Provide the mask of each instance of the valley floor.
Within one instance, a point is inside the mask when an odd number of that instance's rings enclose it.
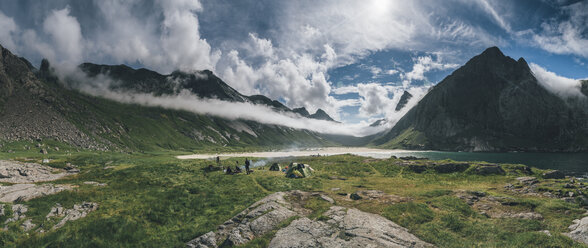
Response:
[[[0,247],[183,247],[191,240],[212,231],[259,200],[276,192],[290,192],[294,190],[318,192],[334,202],[312,199],[299,203],[311,211],[306,217],[314,221],[321,221],[329,208],[337,206],[380,215],[405,228],[421,240],[439,247],[587,247],[563,234],[570,232],[568,228],[574,220],[585,217],[584,196],[588,191],[582,181],[570,179],[544,179],[544,171],[519,165],[490,165],[482,163],[464,163],[447,160],[443,161],[388,159],[375,159],[350,155],[340,155],[325,157],[306,157],[269,160],[266,166],[256,167],[253,174],[226,175],[221,171],[208,171],[209,164],[215,166],[214,160],[181,160],[168,153],[127,154],[104,152],[90,152],[37,154],[32,152],[0,153],[0,159],[42,163],[42,159],[50,159],[45,165],[62,170],[73,165],[80,170],[51,182],[35,182],[34,185],[68,185],[69,188],[50,195],[4,203],[4,213],[0,220],[6,227],[0,233]],[[274,161],[284,165],[294,162],[309,164],[315,171],[314,176],[301,179],[286,178],[282,172],[267,170]],[[63,223],[59,228],[52,228],[61,222],[59,218],[48,217],[48,213],[59,212],[58,206],[65,215],[76,209],[84,217]],[[253,240],[244,246],[265,247],[273,240],[274,231]],[[6,222],[14,214],[12,210],[16,204],[25,205],[28,210],[23,218]],[[233,166],[245,158],[223,158],[221,164]],[[2,182],[3,187],[13,185]]]

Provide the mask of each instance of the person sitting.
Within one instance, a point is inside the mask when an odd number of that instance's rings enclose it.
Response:
[[[240,167],[238,166],[236,166],[235,169],[235,173],[241,173],[242,171]]]
[[[227,167],[226,172],[226,174],[230,174],[228,175],[233,174],[233,172],[230,167]]]

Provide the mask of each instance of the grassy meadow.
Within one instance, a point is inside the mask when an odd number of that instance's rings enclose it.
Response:
[[[26,233],[19,227],[23,220],[8,224],[6,230],[0,231],[0,247],[183,247],[186,242],[211,230],[258,200],[273,192],[290,190],[323,191],[334,199],[337,204],[379,214],[408,229],[421,239],[441,247],[586,247],[559,233],[566,232],[573,219],[581,218],[586,210],[577,204],[550,198],[515,195],[504,189],[505,185],[522,175],[517,165],[503,165],[507,175],[477,175],[470,171],[440,174],[432,170],[416,173],[400,165],[401,160],[393,159],[380,160],[348,155],[325,157],[309,157],[271,161],[251,174],[225,175],[221,171],[207,172],[203,169],[215,161],[201,160],[178,160],[173,153],[137,153],[133,154],[85,151],[70,153],[60,152],[44,155],[29,151],[19,151],[15,153],[0,153],[0,159],[31,160],[39,162],[44,158],[52,159],[49,165],[60,169],[69,163],[76,164],[82,173],[52,183],[76,185],[74,189],[24,202],[30,208],[26,214],[38,227]],[[494,196],[508,196],[514,198],[512,208],[519,211],[534,211],[544,216],[542,220],[491,218],[481,214],[455,195],[461,191],[479,191]],[[99,203],[99,208],[84,218],[68,223],[60,229],[38,233],[38,228],[50,229],[55,222],[44,218],[56,202],[67,208],[85,201]],[[273,162],[287,163],[298,162],[310,164],[316,171],[313,177],[301,179],[286,179],[283,173],[267,170]],[[394,204],[365,200],[347,200],[339,194],[374,189],[408,199]],[[308,201],[306,207],[315,211],[310,218],[318,218],[330,205],[322,201]],[[247,247],[265,247],[273,237],[271,233],[248,244]],[[550,183],[545,190],[556,190],[564,184],[554,180],[542,180]],[[243,164],[243,158],[222,160],[222,164],[234,166],[236,160]],[[84,184],[85,180],[108,184],[103,187]],[[540,170],[533,169],[533,173],[540,178]],[[551,236],[544,234],[541,230],[550,230]],[[4,208],[9,212],[8,203]],[[414,161],[418,164],[426,161]]]

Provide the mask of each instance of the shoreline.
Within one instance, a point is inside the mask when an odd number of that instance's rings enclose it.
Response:
[[[317,155],[324,156],[328,156],[346,154],[356,154],[361,156],[361,154],[376,154],[405,153],[411,153],[416,152],[411,150],[391,149],[383,149],[360,147],[327,147],[323,148],[310,148],[302,150],[284,150],[276,151],[254,152],[223,153],[212,154],[210,153],[204,154],[196,154],[175,156],[176,158],[184,160],[187,159],[212,159],[218,156],[222,158],[246,157],[259,158],[269,158],[292,157],[300,157]],[[426,150],[421,152],[427,152]]]

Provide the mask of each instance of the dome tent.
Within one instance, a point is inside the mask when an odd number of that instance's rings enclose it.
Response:
[[[272,171],[280,171],[282,170],[281,166],[277,163],[273,163],[270,167],[269,170]]]
[[[296,163],[291,163],[288,168],[286,172],[286,177],[291,178],[303,178],[312,176],[313,171],[314,171],[310,166],[306,164]]]

